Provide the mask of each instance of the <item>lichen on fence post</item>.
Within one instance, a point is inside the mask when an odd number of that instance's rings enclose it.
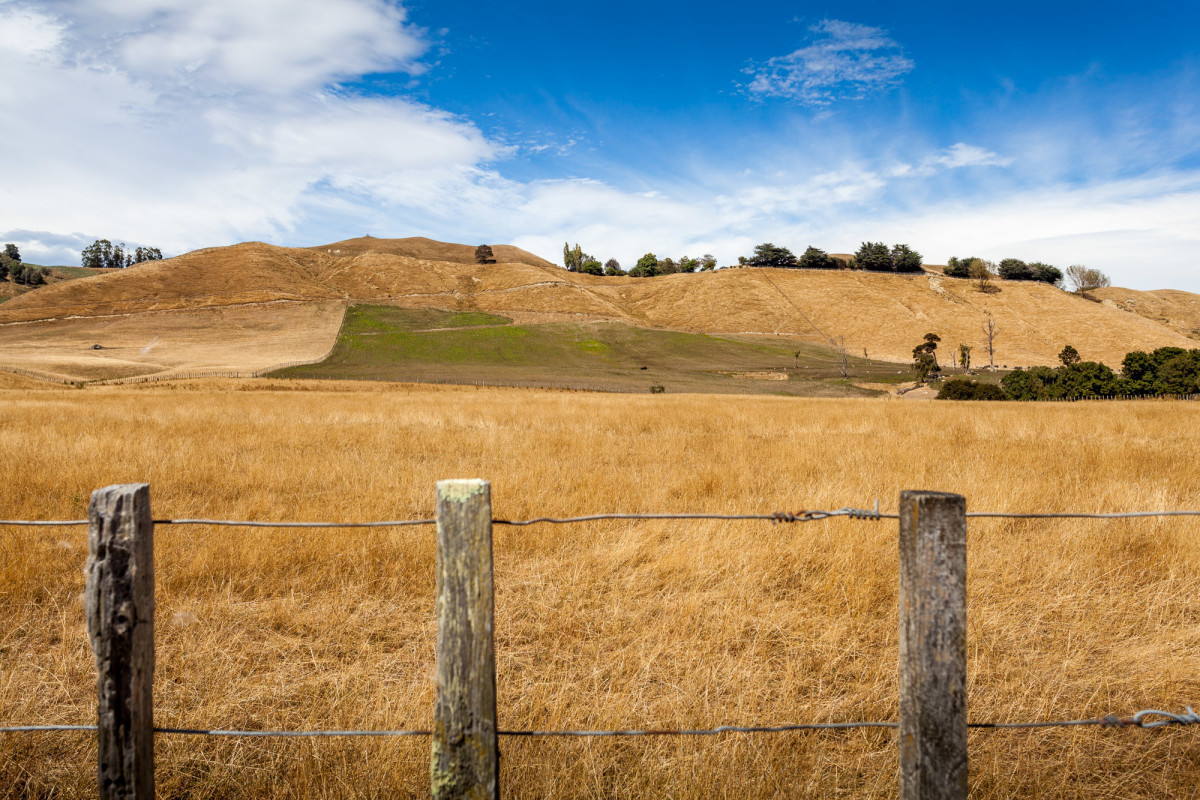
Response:
[[[153,673],[155,664],[153,623],[154,615],[153,527],[148,483],[110,486],[93,492],[89,507],[89,552],[86,568],[86,621],[97,669],[98,717],[98,796],[103,800],[152,800],[154,793]]]
[[[499,798],[494,641],[494,613],[490,484],[482,480],[448,480],[437,482],[436,694],[431,752],[431,787],[434,800],[466,798]]]
[[[966,505],[964,496],[939,492],[905,491],[900,495],[899,526],[900,572],[900,686],[900,800],[966,800],[968,770],[966,696]]]

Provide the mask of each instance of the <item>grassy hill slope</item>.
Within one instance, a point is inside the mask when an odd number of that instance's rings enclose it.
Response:
[[[663,386],[666,391],[814,396],[867,395],[875,393],[842,380],[836,357],[829,349],[780,337],[720,336],[637,327],[617,322],[564,322],[518,325],[508,318],[473,312],[442,312],[360,304],[349,309],[335,348],[324,362],[277,371],[273,377],[318,378],[350,378],[424,382],[447,382],[599,388],[614,391],[647,392],[651,386]],[[884,383],[907,379],[908,369],[898,370],[895,364],[852,358],[851,371],[858,382]]]
[[[1176,290],[1139,291],[1115,287],[1109,287],[1092,292],[1105,305],[1133,313],[1173,329],[1194,340],[1200,340],[1200,295]]]
[[[518,325],[610,323],[699,334],[780,336],[827,348],[831,339],[843,340],[851,354],[906,364],[914,344],[928,331],[942,336],[944,353],[964,343],[974,347],[974,363],[987,363],[982,325],[990,314],[997,321],[996,365],[1054,364],[1063,345],[1073,344],[1085,358],[1117,364],[1128,350],[1195,345],[1185,334],[1200,320],[1200,297],[1183,292],[1129,293],[1117,296],[1124,302],[1095,303],[1043,284],[998,281],[998,293],[982,294],[968,281],[930,274],[902,275],[839,271],[736,269],[644,279],[601,277],[570,273],[517,247],[493,245],[498,264],[478,265],[472,247],[418,238],[389,240],[364,237],[312,248],[284,248],[256,242],[195,251],[172,259],[42,287],[0,304],[0,363],[39,368],[30,360],[57,358],[61,365],[76,359],[81,341],[101,340],[119,319],[132,340],[141,334],[162,360],[147,368],[184,369],[231,361],[217,356],[232,333],[214,317],[208,325],[210,341],[204,341],[205,316],[221,309],[245,308],[236,330],[254,353],[255,368],[317,356],[335,340],[339,321],[331,312],[304,316],[304,328],[252,347],[256,326],[279,332],[281,325],[292,324],[290,306],[318,302],[325,310],[357,302],[504,315]],[[63,319],[71,319],[71,336],[61,336]],[[155,315],[134,326],[130,319],[150,313]]]

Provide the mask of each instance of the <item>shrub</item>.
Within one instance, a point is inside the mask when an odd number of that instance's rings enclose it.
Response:
[[[961,400],[981,400],[985,401],[1006,400],[1007,396],[1004,390],[994,384],[982,383],[972,380],[955,378],[946,381],[939,390],[936,399]]]
[[[961,278],[970,278],[970,264],[977,259],[973,257],[960,258],[956,257],[950,257],[947,266],[943,269],[944,274],[950,277]]]

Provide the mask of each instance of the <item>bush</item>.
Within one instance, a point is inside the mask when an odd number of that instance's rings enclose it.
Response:
[[[920,272],[922,269],[922,255],[913,250],[906,244],[895,244],[891,253],[892,267],[895,272]]]
[[[855,255],[855,262],[859,269],[870,271],[892,271],[893,267],[891,250],[882,242],[863,242]]]
[[[961,278],[970,278],[970,265],[977,258],[973,257],[960,258],[952,257],[948,261],[948,265],[943,269],[944,274],[950,277]]]
[[[936,399],[961,400],[979,400],[983,401],[1006,400],[1007,396],[1002,388],[993,384],[979,382],[972,380],[955,378],[946,381],[939,390]]]
[[[824,251],[813,246],[809,246],[802,255],[797,264],[798,267],[804,269],[831,269],[836,267],[834,260]]]
[[[745,263],[752,266],[790,268],[797,266],[797,259],[788,248],[776,246],[772,243],[768,242],[756,246],[752,257],[746,260]]]
[[[1034,280],[1034,273],[1024,261],[1013,258],[1007,258],[1000,261],[998,267],[998,273],[1001,278],[1007,280]]]

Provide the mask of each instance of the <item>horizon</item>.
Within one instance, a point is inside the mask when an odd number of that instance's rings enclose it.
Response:
[[[726,266],[767,240],[800,253],[808,246],[851,254],[862,241],[907,242],[932,265],[959,255],[1088,265],[1128,288],[1200,290],[1200,82],[1197,54],[1200,8],[1149,3],[1135,15],[1109,16],[1077,2],[1051,9],[1020,2],[999,18],[982,9],[931,3],[912,9],[862,2],[825,6],[766,3],[733,12],[670,4],[566,8],[541,2],[508,9],[464,0],[324,0],[236,2],[0,0],[0,29],[6,33],[0,99],[8,124],[0,157],[9,190],[0,202],[0,242],[15,242],[31,263],[77,265],[81,248],[99,238],[161,248],[165,255],[253,240],[288,246],[311,246],[363,236],[512,244],[559,264],[563,240],[629,268],[645,252],[675,258],[712,253]]]

